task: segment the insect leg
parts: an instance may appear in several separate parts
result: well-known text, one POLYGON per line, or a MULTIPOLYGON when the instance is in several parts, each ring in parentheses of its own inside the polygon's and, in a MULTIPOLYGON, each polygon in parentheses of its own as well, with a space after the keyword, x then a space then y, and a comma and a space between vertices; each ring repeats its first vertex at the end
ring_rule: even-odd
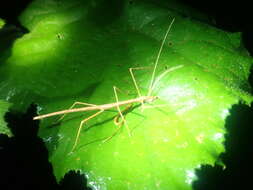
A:
MULTIPOLYGON (((121 118, 123 122, 124 125, 125 123, 129 136, 131 136, 131 133, 128 125, 127 124, 127 123, 120 109, 119 105, 117 105, 117 109, 121 118)), ((114 86, 113 86, 115 97, 117 104, 119 102, 117 92, 117 88, 114 86)))
MULTIPOLYGON (((98 106, 94 104, 91 104, 83 102, 74 102, 69 108, 68 110, 72 109, 77 105, 92 106, 98 106)), ((56 123, 63 119, 66 115, 67 114, 63 114, 61 117, 56 120, 56 123)))
MULTIPOLYGON (((120 117, 121 117, 119 113, 118 112, 117 116, 115 116, 114 120, 114 124, 118 126, 123 124, 123 120, 119 121, 120 117)), ((128 105, 123 111, 122 109, 122 114, 129 111, 132 107, 132 104, 128 105)))
MULTIPOLYGON (((133 70, 138 70, 147 69, 151 67, 137 67, 135 68, 129 68, 129 71, 133 82, 138 95, 140 98, 142 96, 139 88, 137 84, 137 82, 134 75, 133 70)), ((144 102, 143 101, 141 102, 142 106, 142 110, 143 110, 144 102)))
POLYGON ((80 134, 82 128, 85 123, 86 122, 91 119, 97 116, 103 112, 105 110, 101 109, 99 109, 101 110, 92 115, 87 118, 83 119, 80 123, 76 137, 75 142, 72 148, 71 152, 75 149, 76 145, 77 145, 80 134))

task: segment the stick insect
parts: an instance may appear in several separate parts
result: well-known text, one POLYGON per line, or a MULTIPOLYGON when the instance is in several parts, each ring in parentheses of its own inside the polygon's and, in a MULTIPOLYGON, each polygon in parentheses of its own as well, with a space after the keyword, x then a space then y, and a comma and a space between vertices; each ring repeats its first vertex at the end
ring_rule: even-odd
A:
POLYGON ((168 73, 177 69, 183 67, 183 65, 176 66, 166 70, 165 72, 155 79, 157 67, 162 50, 169 32, 173 24, 175 19, 173 19, 168 28, 166 32, 161 45, 158 52, 153 69, 147 95, 146 96, 142 96, 134 76, 133 70, 142 69, 144 67, 130 68, 129 67, 129 71, 135 88, 137 92, 138 96, 137 98, 125 100, 123 101, 119 101, 117 93, 117 87, 113 86, 113 89, 116 101, 112 103, 105 104, 99 105, 91 104, 83 102, 77 102, 73 103, 71 107, 68 109, 50 113, 34 117, 33 120, 37 120, 58 115, 62 115, 58 120, 62 120, 65 115, 69 113, 80 112, 92 111, 97 110, 96 113, 86 118, 81 121, 77 132, 74 144, 72 148, 71 152, 74 150, 78 143, 80 133, 84 124, 88 121, 102 113, 106 110, 117 108, 118 114, 114 119, 114 124, 119 126, 117 130, 113 133, 114 134, 106 139, 107 140, 116 134, 122 125, 125 125, 130 137, 131 133, 125 118, 123 114, 124 110, 122 112, 120 108, 122 106, 128 106, 127 110, 132 104, 137 103, 141 104, 143 110, 145 103, 150 103, 155 101, 159 97, 151 95, 152 91, 159 80, 168 73), (86 107, 79 108, 73 108, 77 105, 82 105, 86 107), (118 122, 120 117, 122 122, 118 122))

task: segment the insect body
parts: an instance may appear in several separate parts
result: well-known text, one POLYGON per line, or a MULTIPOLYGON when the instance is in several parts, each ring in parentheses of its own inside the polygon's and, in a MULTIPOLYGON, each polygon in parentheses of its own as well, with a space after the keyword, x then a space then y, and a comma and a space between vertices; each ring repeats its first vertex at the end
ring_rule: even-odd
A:
POLYGON ((110 109, 115 108, 118 106, 126 105, 134 103, 139 103, 144 102, 142 103, 152 102, 159 97, 156 96, 143 96, 133 99, 131 99, 123 101, 116 102, 100 105, 95 105, 87 107, 80 108, 76 108, 65 110, 55 112, 38 116, 37 116, 32 119, 37 120, 53 116, 65 114, 77 112, 91 111, 94 110, 106 110, 110 109))
MULTIPOLYGON (((115 117, 114 122, 117 126, 122 124, 126 125, 126 127, 130 136, 131 136, 131 134, 129 128, 121 110, 120 111, 120 107, 126 105, 128 106, 134 103, 140 103, 144 109, 144 103, 150 103, 154 101, 159 98, 157 96, 153 96, 151 95, 152 91, 159 80, 169 72, 180 68, 184 66, 182 65, 176 66, 169 69, 165 71, 165 72, 155 79, 156 75, 156 71, 160 55, 166 40, 168 34, 174 21, 174 19, 173 19, 168 28, 165 35, 159 50, 154 66, 150 82, 148 93, 146 96, 142 96, 141 94, 133 73, 133 70, 138 69, 143 69, 141 68, 129 68, 130 73, 135 87, 139 97, 132 99, 121 101, 119 101, 116 90, 118 89, 114 86, 113 88, 115 96, 115 102, 99 105, 92 104, 81 102, 76 102, 68 109, 34 117, 33 119, 36 120, 58 115, 64 115, 58 120, 61 120, 65 115, 69 113, 80 112, 93 111, 97 110, 98 111, 94 114, 82 120, 80 123, 73 147, 72 146, 72 151, 74 150, 78 142, 79 136, 82 128, 85 123, 89 120, 97 116, 102 113, 106 110, 114 108, 116 108, 119 114, 115 117), (73 107, 77 104, 86 106, 87 107, 75 108, 73 107), (119 117, 120 117, 122 121, 120 123, 119 121, 119 117)), ((113 135, 110 137, 106 139, 110 139, 113 135)))

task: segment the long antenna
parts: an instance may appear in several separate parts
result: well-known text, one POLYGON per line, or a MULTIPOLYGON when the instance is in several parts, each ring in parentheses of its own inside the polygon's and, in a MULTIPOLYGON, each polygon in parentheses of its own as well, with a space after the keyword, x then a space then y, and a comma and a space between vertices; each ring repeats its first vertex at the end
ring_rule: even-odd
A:
POLYGON ((167 30, 161 45, 156 59, 153 72, 152 75, 149 88, 148 95, 146 96, 150 96, 151 94, 152 88, 153 90, 153 85, 156 71, 160 56, 164 45, 169 32, 170 32, 170 30, 174 22, 175 18, 174 17, 170 24, 167 30))

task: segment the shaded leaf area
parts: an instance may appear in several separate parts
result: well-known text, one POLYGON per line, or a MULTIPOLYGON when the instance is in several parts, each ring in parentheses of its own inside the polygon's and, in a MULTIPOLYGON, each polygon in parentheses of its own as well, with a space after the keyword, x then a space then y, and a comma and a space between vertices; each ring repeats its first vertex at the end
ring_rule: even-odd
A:
MULTIPOLYGON (((214 75, 227 86, 233 88, 234 92, 240 89, 235 90, 234 88, 238 88, 238 83, 240 88, 246 91, 251 91, 247 81, 249 74, 250 64, 245 64, 248 62, 252 62, 250 57, 247 56, 247 52, 241 45, 241 33, 231 33, 212 28, 210 25, 205 24, 192 20, 191 18, 177 17, 177 21, 178 25, 174 25, 173 29, 170 33, 171 38, 169 44, 177 54, 182 56, 193 63, 201 67, 205 71, 214 75), (243 56, 237 57, 240 53, 243 56), (236 57, 233 56, 235 52, 236 57)), ((166 20, 161 19, 167 14, 163 11, 157 12, 144 21, 141 18, 145 17, 146 12, 142 10, 147 7, 141 1, 139 6, 134 6, 129 8, 129 21, 131 29, 140 31, 145 34, 149 35, 158 40, 161 40, 163 36, 161 28, 166 27, 166 20), (160 26, 160 30, 155 32, 151 30, 156 30, 155 26, 160 26)), ((169 14, 173 15, 174 11, 169 14)))
MULTIPOLYGON (((1 189, 45 189, 63 190, 68 189, 79 190, 83 189, 87 184, 84 176, 78 173, 70 172, 61 180, 60 184, 57 184, 53 172, 52 167, 48 160, 48 152, 42 140, 37 137, 38 127, 38 122, 31 119, 35 116, 36 108, 34 105, 29 108, 25 114, 12 113, 8 112, 5 117, 9 127, 14 135, 14 136, 10 138, 2 134, 0 136, 0 158, 1 176, 0 185, 1 189)), ((88 187, 84 189, 90 190, 88 187)))
POLYGON ((10 130, 7 126, 7 124, 4 119, 4 116, 6 112, 7 112, 9 107, 10 107, 10 103, 6 102, 7 101, 0 100, 0 134, 5 134, 10 137, 11 135, 12 137, 12 134, 10 130))
POLYGON ((9 1, 5 1, 5 3, 1 5, 0 10, 0 18, 4 19, 5 20, 7 24, 15 25, 15 26, 23 28, 21 27, 24 27, 20 25, 20 21, 19 21, 18 17, 23 11, 26 8, 28 4, 32 2, 32 0, 24 0, 22 1, 18 0, 13 0, 9 1))
POLYGON ((197 170, 197 175, 199 180, 194 183, 193 186, 195 190, 200 190, 204 189, 209 190, 234 189, 240 188, 245 189, 249 189, 252 185, 251 175, 250 174, 253 168, 252 162, 253 148, 252 150, 253 140, 253 131, 252 127, 253 119, 253 109, 241 104, 233 106, 231 110, 231 114, 226 120, 226 125, 227 131, 225 144, 226 152, 221 155, 220 158, 227 168, 222 168, 221 166, 217 166, 213 167, 209 166, 203 166, 197 170))
POLYGON ((155 59, 165 33, 171 21, 175 17, 175 22, 172 27, 160 58, 151 95, 159 96, 158 100, 149 105, 150 109, 141 110, 141 105, 137 103, 125 116, 132 135, 130 139, 126 127, 122 127, 118 134, 103 144, 104 139, 111 136, 116 130, 114 119, 118 114, 117 109, 108 110, 88 122, 81 131, 77 148, 72 151, 80 121, 94 114, 94 112, 69 114, 59 123, 55 122, 57 117, 43 120, 40 124, 39 135, 46 144, 54 173, 58 182, 70 171, 75 170, 87 176, 89 186, 95 189, 125 190, 130 189, 138 190, 151 189, 192 189, 191 185, 196 178, 194 170, 202 164, 213 165, 224 150, 223 144, 225 129, 225 120, 232 105, 240 101, 249 105, 253 98, 249 93, 251 88, 247 81, 252 60, 248 56, 244 49, 240 49, 240 34, 232 34, 213 28, 208 25, 180 15, 175 10, 142 1, 118 3, 114 1, 95 1, 67 0, 63 1, 39 0, 31 3, 20 17, 20 22, 31 32, 17 39, 10 49, 6 49, 0 57, 0 97, 13 103, 12 110, 23 112, 33 101, 37 104, 39 114, 52 112, 67 108, 76 101, 100 104, 115 102, 112 86, 120 87, 119 100, 128 100, 136 97, 137 93, 128 69, 135 67, 147 67, 134 73, 142 96, 151 90, 150 83, 155 59), (114 12, 107 13, 108 7, 115 7, 114 12), (179 68, 170 72, 171 68, 179 68))
POLYGON ((17 38, 21 37, 26 33, 28 33, 28 30, 22 27, 18 27, 15 25, 10 24, 6 24, 0 31, 0 37, 1 41, 0 46, 0 50, 1 52, 5 52, 5 56, 1 58, 3 58, 4 59, 9 57, 10 55, 11 57, 11 49, 13 44, 17 38))
MULTIPOLYGON (((29 188, 33 187, 37 189, 55 189, 63 190, 68 189, 79 190, 83 189, 86 185, 83 175, 72 171, 66 174, 58 186, 52 174, 52 168, 47 159, 47 152, 41 140, 36 136, 38 124, 37 122, 31 122, 32 118, 35 114, 35 108, 30 107, 26 114, 20 114, 22 115, 8 113, 6 116, 10 127, 18 137, 9 138, 5 135, 0 135, 0 148, 1 177, 1 181, 0 185, 2 189, 29 188), (22 130, 14 129, 18 127, 23 129, 22 130), (36 166, 33 164, 36 159, 36 166), (19 176, 15 171, 19 171, 19 176), (27 128, 29 130, 23 130, 27 128)), ((226 121, 226 128, 228 128, 227 137, 225 142, 227 151, 220 157, 227 166, 225 170, 220 166, 210 167, 212 166, 202 166, 197 172, 198 180, 193 183, 194 190, 202 189, 215 190, 231 188, 246 188, 250 187, 251 183, 250 175, 248 175, 252 169, 252 126, 253 110, 244 105, 237 105, 232 107, 231 114, 226 121)), ((88 187, 84 189, 90 190, 88 187)))
POLYGON ((18 17, 23 11, 31 0, 26 0, 22 1, 16 0, 10 0, 12 1, 7 1, 0 7, 0 42, 1 40, 0 47, 0 52, 2 52, 7 51, 6 56, 7 57, 11 55, 11 48, 15 40, 20 37, 29 32, 24 26, 20 24, 18 17), (4 22, 1 20, 3 18, 4 22), (5 24, 3 28, 3 26, 3 23, 5 24))

